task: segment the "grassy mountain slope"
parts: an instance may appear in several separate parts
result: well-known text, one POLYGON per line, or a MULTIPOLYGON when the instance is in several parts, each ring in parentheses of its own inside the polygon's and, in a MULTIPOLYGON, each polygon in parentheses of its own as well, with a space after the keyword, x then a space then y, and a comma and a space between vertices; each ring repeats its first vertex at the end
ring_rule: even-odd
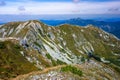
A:
POLYGON ((90 24, 91 24, 106 31, 113 34, 119 38, 120 38, 119 34, 120 32, 120 28, 119 24, 120 26, 120 21, 112 22, 101 21, 93 20, 86 19, 76 18, 72 18, 74 19, 62 20, 42 20, 43 22, 49 25, 55 26, 67 23, 68 24, 73 25, 86 26, 90 24))
POLYGON ((117 71, 115 74, 115 71, 108 66, 105 65, 96 61, 91 60, 91 62, 79 65, 62 65, 53 67, 47 68, 42 71, 35 71, 28 74, 22 75, 21 75, 16 78, 10 79, 13 80, 31 80, 36 79, 34 80, 41 79, 50 79, 54 80, 52 79, 68 80, 72 79, 73 80, 94 80, 92 79, 99 80, 107 79, 110 80, 118 80, 120 78, 118 74, 117 75, 117 71))
MULTIPOLYGON (((59 65, 68 64, 77 64, 79 65, 83 63, 83 64, 90 61, 91 59, 96 60, 100 62, 102 62, 102 64, 108 65, 112 67, 117 71, 120 72, 120 40, 115 37, 115 36, 104 31, 91 25, 89 25, 85 27, 75 26, 66 24, 57 26, 58 27, 52 27, 45 24, 41 22, 34 20, 29 20, 31 21, 21 22, 13 22, 5 24, 0 27, 0 41, 4 41, 8 40, 12 41, 13 40, 14 44, 16 44, 14 41, 15 39, 22 47, 22 53, 20 52, 16 52, 13 48, 13 53, 14 51, 19 54, 21 53, 23 55, 22 57, 26 59, 28 61, 39 69, 45 69, 45 68, 59 65)), ((5 50, 9 52, 11 51, 7 50, 5 50)), ((113 73, 116 73, 114 70, 113 73)), ((21 57, 18 59, 22 59, 21 57)))
POLYGON ((10 41, 6 41, 4 42, 0 42, 0 78, 6 79, 11 77, 15 77, 21 74, 23 74, 33 71, 38 70, 35 66, 26 59, 26 58, 19 52, 23 50, 23 48, 21 46, 10 41))

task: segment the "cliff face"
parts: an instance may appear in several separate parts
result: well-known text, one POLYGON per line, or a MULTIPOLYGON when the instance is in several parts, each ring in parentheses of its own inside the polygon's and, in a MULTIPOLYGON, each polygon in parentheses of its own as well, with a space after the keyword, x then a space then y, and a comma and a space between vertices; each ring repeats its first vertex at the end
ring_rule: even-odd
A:
MULTIPOLYGON (((83 28, 84 27, 77 26, 67 25, 69 24, 60 25, 56 27, 47 26, 47 25, 41 22, 34 20, 30 20, 32 21, 20 22, 13 22, 5 24, 0 27, 0 41, 3 42, 10 41, 10 42, 15 44, 19 44, 22 49, 23 50, 18 50, 17 54, 19 54, 23 57, 34 66, 41 70, 46 68, 49 67, 66 64, 70 64, 79 65, 87 63, 85 62, 91 60, 101 64, 101 66, 106 64, 110 66, 114 69, 116 69, 119 73, 120 71, 120 67, 119 69, 120 63, 119 64, 120 60, 120 41, 114 36, 102 30, 90 25, 83 28)), ((13 46, 11 46, 10 49, 13 49, 13 46)), ((9 49, 6 51, 10 52, 9 49)), ((115 73, 114 70, 113 73, 115 73)))

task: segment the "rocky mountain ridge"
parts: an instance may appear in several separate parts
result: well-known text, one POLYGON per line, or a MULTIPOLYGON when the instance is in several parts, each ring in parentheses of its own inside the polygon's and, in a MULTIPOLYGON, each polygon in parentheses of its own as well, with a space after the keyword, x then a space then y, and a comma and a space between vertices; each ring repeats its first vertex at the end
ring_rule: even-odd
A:
MULTIPOLYGON (((9 41, 13 43, 17 43, 24 49, 22 50, 18 50, 19 53, 18 54, 22 55, 25 59, 31 63, 37 68, 40 70, 42 70, 48 67, 50 67, 65 64, 79 64, 77 65, 84 64, 87 60, 88 62, 92 59, 96 61, 101 62, 106 65, 108 65, 110 66, 117 71, 120 72, 120 66, 119 62, 120 56, 120 40, 113 35, 106 32, 102 30, 91 25, 85 26, 87 27, 82 27, 66 24, 60 25, 56 27, 49 26, 41 22, 34 20, 29 20, 31 21, 21 22, 11 22, 4 25, 0 26, 0 41, 3 42, 9 41)), ((9 51, 10 47, 9 49, 8 47, 8 53, 9 51)))
POLYGON ((62 20, 42 20, 43 22, 49 25, 55 26, 58 25, 68 23, 66 24, 75 25, 83 26, 83 27, 91 24, 92 25, 102 29, 112 34, 113 34, 119 38, 120 38, 119 34, 120 32, 120 28, 119 24, 120 26, 120 21, 112 22, 102 21, 96 20, 86 19, 76 18, 72 18, 74 19, 62 20))

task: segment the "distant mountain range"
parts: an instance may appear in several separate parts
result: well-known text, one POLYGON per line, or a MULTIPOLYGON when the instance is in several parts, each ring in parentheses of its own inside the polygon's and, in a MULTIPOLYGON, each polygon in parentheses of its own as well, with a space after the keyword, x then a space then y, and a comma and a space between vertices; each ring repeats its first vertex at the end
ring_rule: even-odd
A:
POLYGON ((65 24, 66 22, 66 24, 77 25, 82 26, 86 26, 90 24, 97 27, 102 29, 108 32, 113 34, 119 38, 120 38, 120 21, 114 22, 107 22, 103 21, 89 20, 86 19, 86 20, 79 18, 73 18, 75 19, 63 20, 42 20, 43 22, 49 25, 56 26, 61 24, 65 24))

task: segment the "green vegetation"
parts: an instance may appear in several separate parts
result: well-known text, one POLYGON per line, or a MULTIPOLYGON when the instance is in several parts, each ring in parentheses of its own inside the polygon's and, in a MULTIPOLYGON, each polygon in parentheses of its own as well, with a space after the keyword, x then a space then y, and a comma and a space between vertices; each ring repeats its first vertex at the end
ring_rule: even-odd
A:
POLYGON ((69 65, 68 66, 62 67, 61 70, 63 72, 70 72, 77 75, 82 76, 83 72, 79 69, 73 66, 69 65))
MULTIPOLYGON (((115 65, 119 67, 120 65, 118 59, 120 59, 120 57, 117 56, 112 53, 120 53, 120 48, 116 45, 113 47, 107 44, 116 44, 116 41, 119 45, 120 43, 120 41, 118 41, 114 38, 107 34, 101 30, 93 26, 91 26, 87 28, 83 28, 74 26, 74 27, 70 25, 60 25, 62 26, 58 27, 60 29, 61 33, 60 32, 61 36, 59 37, 62 37, 64 41, 66 41, 67 44, 66 45, 74 54, 78 56, 78 55, 81 53, 77 51, 76 48, 75 44, 76 44, 75 40, 78 42, 87 42, 85 43, 80 46, 76 46, 79 47, 80 50, 84 51, 82 47, 85 46, 89 47, 91 49, 89 44, 86 43, 89 42, 90 42, 90 43, 94 49, 94 51, 93 58, 97 60, 97 61, 101 61, 101 59, 99 58, 103 57, 107 60, 114 64, 115 65), (75 34, 77 37, 74 41, 74 39, 72 35, 75 34), (62 33, 62 31, 68 34, 70 35, 66 35, 62 33), (105 36, 108 36, 109 38, 109 40, 106 39, 105 36), (81 32, 82 29, 85 32, 81 32), (104 36, 100 36, 101 33, 104 36)), ((85 57, 85 59, 83 57, 81 60, 82 61, 84 62, 84 60, 89 57, 85 56, 87 55, 82 54, 81 55, 85 57)), ((120 69, 116 67, 112 67, 117 71, 119 72, 120 70, 117 69, 120 69)))
POLYGON ((79 27, 69 25, 65 24, 66 25, 63 25, 59 27, 60 31, 63 31, 67 33, 68 34, 70 35, 66 35, 63 33, 59 34, 61 35, 60 38, 61 36, 64 40, 65 42, 66 40, 66 45, 75 55, 79 56, 80 55, 78 51, 76 50, 75 46, 75 42, 73 37, 72 34, 76 34, 76 35, 80 33, 80 31, 79 27))
POLYGON ((28 61, 25 57, 21 55, 20 51, 22 50, 21 45, 20 47, 17 43, 17 45, 9 41, 4 41, 6 42, 0 42, 0 44, 2 47, 0 49, 0 78, 5 79, 6 79, 18 76, 18 75, 28 73, 32 71, 38 70, 33 64, 28 61), (5 45, 5 49, 4 47, 5 45))
POLYGON ((46 54, 46 57, 52 61, 53 66, 65 64, 67 63, 60 61, 62 60, 57 59, 57 61, 54 60, 50 55, 51 54, 46 54))
POLYGON ((4 49, 5 47, 4 42, 0 42, 0 49, 4 49))
POLYGON ((81 61, 84 63, 85 62, 85 58, 83 57, 82 56, 81 61))
POLYGON ((48 59, 52 59, 53 58, 49 55, 51 54, 46 54, 46 56, 48 59))
POLYGON ((109 65, 113 68, 118 72, 120 73, 120 62, 116 59, 108 58, 110 59, 106 59, 108 60, 112 63, 110 64, 109 65))
POLYGON ((60 65, 58 64, 63 65, 61 64, 65 64, 67 63, 60 61, 62 60, 57 59, 57 64, 60 65))
POLYGON ((111 63, 110 66, 113 68, 120 74, 120 67, 115 65, 111 63))
POLYGON ((15 44, 14 47, 16 49, 21 49, 21 46, 17 44, 15 44))
POLYGON ((50 54, 46 54, 46 57, 52 61, 52 65, 55 66, 57 65, 56 61, 52 58, 50 54))
POLYGON ((42 48, 42 46, 36 42, 34 42, 34 44, 41 48, 42 48))
POLYGON ((50 67, 51 66, 49 62, 46 60, 45 59, 41 54, 38 56, 38 58, 42 65, 46 67, 50 67))

